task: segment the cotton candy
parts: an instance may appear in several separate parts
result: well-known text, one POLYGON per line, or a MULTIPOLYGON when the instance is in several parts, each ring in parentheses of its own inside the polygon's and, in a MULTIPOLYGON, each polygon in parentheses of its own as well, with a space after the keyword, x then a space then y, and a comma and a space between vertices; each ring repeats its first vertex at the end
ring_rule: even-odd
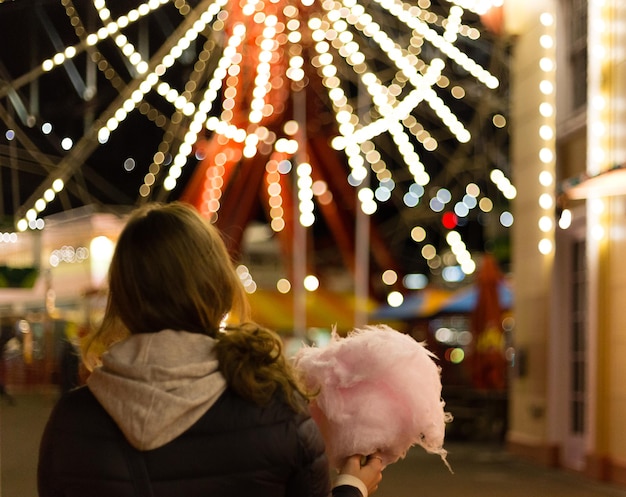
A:
POLYGON ((344 339, 334 332, 330 343, 324 347, 306 346, 299 350, 294 359, 295 367, 309 389, 317 394, 311 404, 312 415, 322 432, 331 466, 338 469, 348 456, 356 454, 368 455, 377 452, 381 453, 385 466, 404 457, 411 446, 420 445, 428 452, 440 455, 445 463, 447 451, 443 448, 446 423, 452 418, 443 410, 445 404, 441 398, 441 385, 440 370, 434 360, 435 356, 416 340, 385 325, 378 325, 353 330, 344 339))

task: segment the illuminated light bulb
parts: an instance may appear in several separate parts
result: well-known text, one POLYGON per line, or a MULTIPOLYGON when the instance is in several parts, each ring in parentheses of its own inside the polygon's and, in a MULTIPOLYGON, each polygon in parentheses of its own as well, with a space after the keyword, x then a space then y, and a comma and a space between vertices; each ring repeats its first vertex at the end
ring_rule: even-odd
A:
POLYGON ((243 285, 245 290, 248 294, 252 294, 256 292, 257 288, 257 283, 252 280, 248 280, 243 285))
POLYGON ((49 203, 50 202, 55 199, 56 193, 51 189, 49 188, 45 190, 43 197, 45 201, 49 203))
POLYGON ((544 26, 548 27, 553 25, 554 23, 554 17, 551 13, 547 12, 543 12, 540 16, 540 23, 544 26))
MULTIPOLYGON (((461 218, 465 217, 469 214, 470 208, 464 203, 460 202, 454 205, 454 212, 456 216, 461 218)), ((444 224, 445 227, 452 227, 456 226, 456 222, 455 224, 449 223, 451 224, 444 224)))
POLYGON ((426 232, 424 228, 420 226, 417 226, 411 229, 411 237, 414 241, 419 242, 423 241, 426 237, 426 232))
POLYGON ((52 61, 54 64, 55 65, 61 65, 65 60, 65 55, 62 53, 59 53, 55 54, 52 60, 52 61))
POLYGON ((552 117, 554 113, 554 109, 552 105, 550 103, 546 102, 542 102, 540 105, 539 110, 540 114, 544 117, 552 117))
POLYGON ((59 178, 59 179, 54 180, 53 184, 52 185, 52 190, 57 193, 59 193, 64 188, 64 184, 63 180, 59 178))
POLYGON ((544 238, 539 241, 538 245, 538 249, 541 254, 546 255, 550 254, 551 253, 553 248, 553 244, 551 240, 547 238, 544 238))
POLYGON ((279 232, 283 230, 285 227, 285 223, 284 219, 280 218, 275 218, 271 220, 270 225, 271 229, 275 232, 279 232))
POLYGON ((270 216, 274 219, 283 218, 284 214, 284 210, 280 207, 272 207, 270 210, 270 216))
POLYGON ((385 270, 382 275, 381 278, 384 284, 388 285, 392 285, 396 283, 398 279, 398 276, 396 272, 392 270, 385 270))
POLYGON ((451 194, 448 189, 442 188, 437 191, 436 197, 444 204, 447 204, 451 199, 452 198, 451 194))
POLYGON ((489 198, 485 197, 484 197, 480 199, 479 203, 479 207, 482 211, 487 213, 492 211, 493 207, 493 203, 489 198))
POLYGON ((502 128, 506 126, 506 118, 500 114, 497 114, 493 116, 492 121, 495 127, 502 128))
POLYGON ((545 72, 551 72, 554 68, 554 61, 552 58, 546 57, 545 56, 540 59, 539 65, 541 70, 545 72))
POLYGON ((369 200, 361 203, 361 211, 367 215, 371 215, 374 214, 377 210, 377 203, 373 200, 369 200))
POLYGON ((421 252, 424 259, 428 260, 434 258, 436 255, 436 250, 434 246, 430 244, 428 244, 423 246, 421 252))
POLYGON ((504 174, 501 170, 497 169, 493 169, 490 173, 490 179, 496 184, 504 178, 504 174))
POLYGON ((510 212, 504 211, 500 216, 500 223, 505 227, 511 227, 513 224, 514 220, 513 216, 510 212))
POLYGON ((558 222, 560 228, 566 230, 564 229, 568 229, 571 225, 572 221, 572 215, 570 210, 565 208, 562 212, 558 222))
POLYGON ((546 233, 549 232, 553 229, 553 221, 550 217, 546 216, 542 216, 539 220, 538 224, 539 230, 546 233))
POLYGON ((517 195, 517 191, 515 187, 513 185, 509 184, 508 183, 502 190, 503 195, 509 200, 513 200, 517 195))
POLYGON ((399 292, 397 291, 393 291, 388 294, 387 299, 388 304, 392 307, 397 307, 401 306, 404 300, 404 299, 403 295, 399 292))
POLYGON ((308 275, 304 278, 303 282, 304 288, 308 291, 312 291, 310 292, 317 290, 319 287, 319 281, 317 277, 313 275, 308 275))
POLYGON ((105 127, 101 128, 98 132, 98 139, 99 143, 103 144, 107 142, 110 137, 110 130, 105 127))
POLYGON ((276 287, 279 292, 284 294, 288 293, 291 289, 291 284, 288 279, 282 278, 277 281, 276 287))
POLYGON ((464 204, 470 209, 472 209, 476 207, 478 203, 476 199, 476 195, 472 195, 468 194, 464 195, 462 202, 464 204))
POLYGON ((476 263, 472 260, 468 260, 461 265, 461 269, 466 275, 470 275, 474 273, 476 269, 476 263))
POLYGON ((542 171, 539 175, 539 181, 541 185, 547 187, 552 185, 554 181, 554 177, 552 173, 547 171, 542 171))
POLYGON ((554 159, 554 154, 551 148, 544 147, 540 150, 539 155, 539 157, 542 163, 548 164, 551 163, 554 159))
POLYGON ((551 140, 554 136, 554 130, 552 126, 546 125, 542 125, 540 128, 539 133, 540 137, 545 140, 551 140))
POLYGON ((26 231, 28 228, 28 222, 27 220, 22 218, 16 224, 16 229, 21 232, 26 231))
POLYGON ((554 39, 552 36, 544 34, 540 38, 540 44, 542 48, 547 49, 551 49, 554 45, 554 39))
POLYGON ((170 176, 167 176, 164 181, 163 186, 166 191, 170 191, 174 189, 176 185, 176 179, 175 179, 170 176))
POLYGON ((540 83, 539 87, 541 92, 545 95, 551 95, 554 91, 554 86, 552 82, 547 80, 542 80, 540 83))
POLYGON ((477 197, 480 193, 480 188, 474 183, 469 183, 466 187, 466 193, 471 196, 473 197, 477 197))
POLYGON ((450 230, 446 236, 446 240, 449 245, 452 246, 456 245, 462 242, 461 235, 457 232, 458 231, 450 230))
POLYGON ((539 204, 542 209, 547 210, 552 208, 554 204, 554 199, 552 195, 547 193, 545 193, 539 196, 539 204))

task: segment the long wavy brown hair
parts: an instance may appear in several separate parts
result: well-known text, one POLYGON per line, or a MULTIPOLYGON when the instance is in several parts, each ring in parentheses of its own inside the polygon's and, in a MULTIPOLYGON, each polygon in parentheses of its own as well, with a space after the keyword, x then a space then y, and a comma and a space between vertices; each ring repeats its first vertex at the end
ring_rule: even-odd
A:
POLYGON ((114 343, 132 334, 157 332, 167 329, 205 334, 217 339, 215 348, 221 371, 231 388, 243 397, 261 405, 267 404, 278 392, 296 410, 301 409, 304 392, 283 353, 282 342, 277 334, 249 321, 250 313, 244 290, 219 231, 190 206, 179 201, 167 204, 152 203, 138 209, 130 217, 118 240, 109 271, 109 293, 104 317, 98 329, 83 342, 83 356, 89 368, 96 364, 102 352, 114 343))

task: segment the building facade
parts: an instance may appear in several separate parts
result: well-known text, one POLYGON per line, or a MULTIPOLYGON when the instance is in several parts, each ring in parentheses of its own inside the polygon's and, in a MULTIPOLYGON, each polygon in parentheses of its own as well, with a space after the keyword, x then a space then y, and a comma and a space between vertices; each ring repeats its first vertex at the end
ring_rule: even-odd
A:
POLYGON ((514 206, 515 222, 512 237, 515 290, 515 354, 511 366, 509 431, 506 438, 511 451, 549 464, 579 471, 597 479, 626 484, 626 432, 621 425, 626 415, 626 319, 626 182, 622 168, 626 163, 626 3, 621 0, 548 0, 524 2, 505 0, 504 10, 506 30, 512 41, 511 72, 511 118, 512 170, 518 193, 514 206))

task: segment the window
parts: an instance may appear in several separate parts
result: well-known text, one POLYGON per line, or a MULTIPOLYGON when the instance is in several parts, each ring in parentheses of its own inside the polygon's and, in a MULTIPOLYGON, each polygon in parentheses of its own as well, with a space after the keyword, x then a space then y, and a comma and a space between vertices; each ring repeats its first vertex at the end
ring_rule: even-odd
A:
POLYGON ((583 434, 585 430, 586 384, 586 353, 587 349, 586 330, 586 306, 587 290, 586 267, 586 245, 584 241, 578 241, 573 245, 572 270, 573 285, 572 294, 572 317, 570 343, 571 370, 570 401, 570 414, 571 432, 575 434, 583 434))
POLYGON ((566 3, 567 21, 566 26, 569 28, 567 33, 570 68, 570 82, 572 94, 572 99, 571 103, 573 112, 579 110, 587 104, 587 33, 588 11, 588 0, 568 0, 566 3))

